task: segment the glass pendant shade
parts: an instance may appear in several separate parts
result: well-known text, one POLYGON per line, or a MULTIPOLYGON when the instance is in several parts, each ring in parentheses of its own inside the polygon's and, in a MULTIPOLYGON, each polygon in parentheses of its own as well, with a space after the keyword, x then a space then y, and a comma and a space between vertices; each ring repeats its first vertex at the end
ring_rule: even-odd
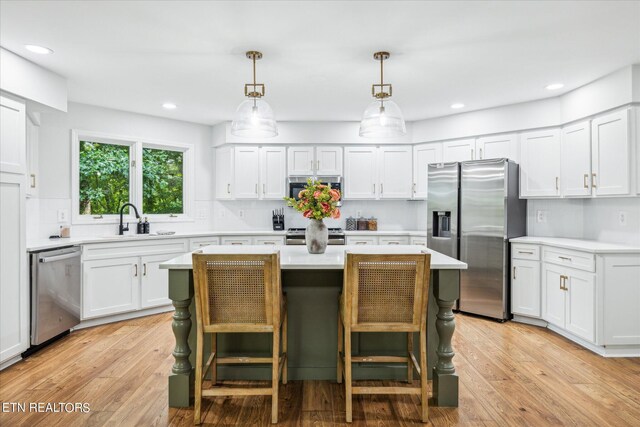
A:
POLYGON ((268 138, 278 136, 277 124, 272 110, 268 103, 260 99, 249 99, 242 102, 237 109, 231 127, 231 134, 236 136, 254 138, 268 138))
POLYGON ((401 111, 396 103, 387 99, 388 100, 377 100, 371 103, 365 110, 360 126, 359 135, 363 137, 371 138, 398 137, 406 134, 406 125, 401 111))

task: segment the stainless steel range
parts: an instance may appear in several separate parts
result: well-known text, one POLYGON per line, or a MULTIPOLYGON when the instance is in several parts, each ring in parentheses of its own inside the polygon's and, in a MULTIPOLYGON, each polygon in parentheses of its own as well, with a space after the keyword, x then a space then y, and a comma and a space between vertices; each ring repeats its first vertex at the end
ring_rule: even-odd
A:
MULTIPOLYGON (((305 245, 305 228, 288 228, 286 235, 286 245, 305 245)), ((328 245, 345 245, 345 234, 342 228, 328 228, 328 245)))

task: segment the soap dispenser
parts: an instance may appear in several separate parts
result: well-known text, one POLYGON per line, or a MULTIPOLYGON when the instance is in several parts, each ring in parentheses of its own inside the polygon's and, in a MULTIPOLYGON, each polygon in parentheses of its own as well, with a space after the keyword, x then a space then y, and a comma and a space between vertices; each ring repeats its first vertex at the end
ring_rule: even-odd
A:
POLYGON ((145 217, 145 220, 143 224, 143 233, 145 234, 149 234, 150 230, 150 225, 148 219, 148 217, 145 217))

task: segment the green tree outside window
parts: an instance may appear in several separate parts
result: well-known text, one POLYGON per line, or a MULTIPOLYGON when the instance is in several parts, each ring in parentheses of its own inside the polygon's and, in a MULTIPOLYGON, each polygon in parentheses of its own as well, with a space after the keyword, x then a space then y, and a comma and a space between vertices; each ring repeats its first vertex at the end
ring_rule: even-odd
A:
POLYGON ((143 204, 142 209, 145 214, 179 214, 183 213, 183 152, 158 149, 143 148, 143 204))
POLYGON ((128 146, 100 143, 88 141, 80 141, 79 176, 79 190, 80 194, 79 213, 85 215, 117 214, 121 205, 129 201, 129 165, 130 159, 128 146))

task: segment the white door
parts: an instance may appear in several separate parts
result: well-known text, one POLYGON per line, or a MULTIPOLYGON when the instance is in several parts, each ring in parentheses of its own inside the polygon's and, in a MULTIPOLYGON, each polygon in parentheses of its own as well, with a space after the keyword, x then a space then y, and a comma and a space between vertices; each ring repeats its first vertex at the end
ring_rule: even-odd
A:
POLYGON ((532 317, 541 317, 541 311, 540 263, 536 261, 513 259, 512 264, 511 285, 512 313, 532 317))
POLYGON ((233 147, 223 147, 215 150, 215 195, 216 199, 232 199, 233 197, 234 186, 233 179, 233 147))
POLYGON ((262 147, 260 150, 260 199, 273 199, 282 200, 286 193, 286 155, 284 147, 262 147))
POLYGON ((378 160, 378 173, 380 181, 379 196, 383 199, 407 199, 411 198, 412 192, 412 146, 384 146, 379 149, 378 160))
MULTIPOLYGON (((0 363, 19 355, 29 347, 29 287, 27 277, 28 260, 25 245, 26 228, 24 176, 15 174, 0 173, 0 303, 0 363)), ((2 139, 7 135, 3 131, 2 139)))
POLYGON ((236 147, 234 154, 234 183, 235 187, 233 192, 235 199, 258 199, 259 195, 259 147, 236 147))
POLYGON ((590 124, 588 120, 580 123, 566 127, 562 129, 561 147, 562 147, 561 157, 562 161, 561 167, 562 173, 562 194, 565 196, 591 196, 591 147, 590 124))
POLYGON ((584 272, 572 269, 568 280, 566 280, 567 294, 566 321, 566 329, 574 334, 594 343, 595 341, 595 274, 584 272))
POLYGON ((26 123, 25 104, 16 100, 0 95, 0 172, 24 174, 26 170, 26 123))
POLYGON ((564 273, 564 270, 551 264, 543 263, 542 272, 542 283, 544 296, 543 307, 543 319, 550 323, 565 329, 565 291, 561 288, 562 284, 561 277, 564 273))
POLYGON ((88 261, 83 263, 83 279, 82 283, 83 289, 82 299, 83 311, 83 319, 98 317, 137 310, 139 306, 140 290, 139 285, 142 272, 138 262, 140 257, 125 257, 116 259, 88 261))
POLYGON ((39 145, 39 127, 28 117, 26 121, 27 131, 27 139, 26 143, 27 151, 27 180, 26 191, 27 197, 37 197, 39 181, 38 168, 39 161, 38 157, 39 145))
POLYGON ((141 265, 140 298, 140 304, 141 308, 147 308, 166 305, 170 305, 171 301, 168 296, 168 270, 159 268, 159 264, 183 254, 181 253, 175 253, 171 254, 155 255, 141 257, 140 261, 141 265))
POLYGON ((476 155, 476 159, 488 159, 507 158, 516 161, 518 160, 517 151, 517 134, 505 134, 503 135, 497 135, 478 138, 476 142, 476 147, 477 151, 476 155))
POLYGON ((561 153, 560 140, 560 133, 558 129, 527 132, 521 134, 520 165, 520 197, 546 197, 551 198, 560 196, 560 174, 561 166, 560 157, 561 153))
POLYGON ((630 191, 629 185, 630 179, 630 165, 631 157, 629 129, 629 110, 622 110, 592 120, 592 183, 594 195, 627 195, 630 191))
POLYGON ((316 148, 316 164, 315 171, 317 176, 342 176, 342 157, 343 155, 341 147, 323 147, 321 146, 316 148))
POLYGON ((345 147, 344 193, 344 199, 376 199, 379 188, 377 184, 377 148, 369 146, 367 147, 345 147))
POLYGON ((472 139, 466 139, 451 141, 447 141, 443 143, 443 162, 458 162, 472 160, 476 158, 475 150, 476 146, 475 139, 471 138, 472 139))
POLYGON ((288 147, 288 176, 312 176, 314 173, 314 147, 302 146, 304 147, 288 147))
POLYGON ((413 199, 426 199, 428 194, 428 165, 432 163, 442 163, 442 143, 430 143, 414 146, 413 149, 413 199))

